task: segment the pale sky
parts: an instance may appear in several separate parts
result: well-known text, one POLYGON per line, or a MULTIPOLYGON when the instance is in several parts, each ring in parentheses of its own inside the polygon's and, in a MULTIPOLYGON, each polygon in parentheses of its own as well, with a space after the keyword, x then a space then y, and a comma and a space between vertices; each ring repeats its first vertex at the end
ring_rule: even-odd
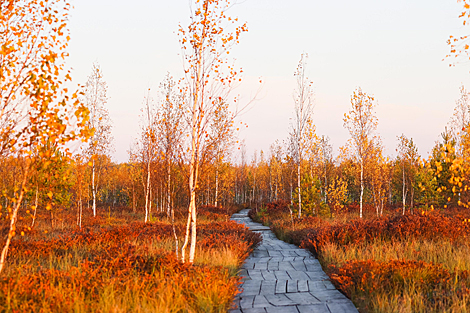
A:
MULTIPOLYGON (((228 14, 248 23, 249 32, 242 35, 240 43, 230 54, 236 58, 236 65, 244 69, 244 83, 236 90, 244 101, 250 99, 258 88, 258 78, 262 76, 264 83, 263 89, 249 111, 239 118, 250 126, 239 134, 239 139, 245 139, 249 158, 255 149, 268 152, 270 146, 276 139, 283 140, 288 136, 289 118, 293 116, 293 91, 295 87, 294 73, 302 51, 310 54, 306 73, 314 83, 315 97, 314 119, 318 135, 329 135, 335 151, 347 141, 349 134, 343 127, 343 115, 350 109, 350 96, 357 86, 378 100, 377 114, 379 121, 378 132, 382 138, 388 154, 394 154, 398 136, 403 133, 415 140, 421 155, 427 156, 449 120, 459 94, 459 88, 462 83, 470 90, 470 64, 466 61, 449 68, 449 60, 443 60, 449 50, 446 41, 449 36, 467 34, 458 17, 463 5, 455 0, 354 0, 327 1, 323 0, 239 0, 228 14)), ((71 36, 69 66, 73 68, 73 80, 84 85, 95 61, 99 63, 108 86, 108 107, 113 123, 113 133, 115 141, 114 161, 123 162, 128 160, 127 152, 131 143, 139 134, 139 116, 147 90, 151 88, 156 95, 159 84, 168 72, 178 79, 182 74, 182 64, 176 31, 179 23, 188 25, 190 0, 80 0, 75 2, 70 23, 71 36)))

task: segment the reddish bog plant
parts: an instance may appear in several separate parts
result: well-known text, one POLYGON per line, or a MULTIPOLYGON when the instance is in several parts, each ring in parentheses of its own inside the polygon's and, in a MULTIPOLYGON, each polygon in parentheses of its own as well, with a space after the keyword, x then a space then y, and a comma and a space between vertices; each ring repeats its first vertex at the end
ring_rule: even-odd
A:
MULTIPOLYGON (((462 220, 456 217, 445 216, 438 213, 425 215, 419 214, 403 215, 385 218, 370 220, 355 220, 345 223, 333 225, 331 224, 316 228, 312 228, 303 231, 304 238, 301 241, 301 245, 316 254, 321 253, 321 248, 328 243, 332 243, 344 246, 351 244, 360 244, 370 242, 376 240, 393 240, 406 241, 413 238, 429 240, 444 239, 448 240, 454 243, 461 242, 466 242, 470 235, 470 225, 467 223, 462 223, 462 220)), ((295 238, 298 243, 300 238, 295 238)))
POLYGON ((210 248, 231 247, 236 253, 239 258, 243 260, 248 256, 249 252, 257 246, 262 240, 260 233, 255 233, 251 231, 244 226, 231 221, 227 222, 221 222, 203 225, 200 226, 200 235, 199 244, 201 247, 210 248))
MULTIPOLYGON (((170 308, 176 312, 219 312, 228 310, 239 283, 239 279, 230 268, 221 266, 186 264, 181 263, 172 252, 156 248, 153 244, 166 240, 172 242, 172 225, 165 223, 152 223, 134 222, 118 226, 100 225, 87 225, 81 231, 63 232, 60 236, 55 233, 46 236, 41 232, 32 233, 13 242, 11 258, 15 268, 10 269, 9 274, 0 278, 0 311, 25 312, 51 311, 56 312, 85 311, 108 311, 108 307, 119 307, 126 311, 149 311, 166 311, 170 308)), ((230 249, 241 263, 246 255, 261 241, 261 236, 232 221, 211 222, 201 225, 198 239, 200 248, 207 251, 230 249)), ((185 232, 182 225, 176 228, 179 237, 185 232)))
POLYGON ((93 261, 84 261, 77 266, 65 271, 57 269, 45 269, 38 272, 34 271, 28 273, 28 269, 18 270, 16 275, 0 279, 0 297, 3 303, 14 311, 32 311, 41 310, 57 312, 73 311, 76 301, 80 301, 83 308, 88 311, 96 311, 103 294, 103 286, 114 288, 116 293, 122 293, 121 286, 126 286, 136 294, 145 297, 147 301, 158 301, 159 294, 164 289, 169 290, 185 298, 187 309, 199 307, 198 299, 200 291, 205 289, 208 294, 213 289, 217 290, 217 296, 221 303, 229 303, 237 288, 238 278, 229 275, 227 270, 220 268, 214 268, 184 264, 178 261, 174 255, 161 251, 151 256, 138 255, 134 247, 127 245, 118 254, 111 257, 105 253, 96 256, 93 261), (8 298, 14 295, 14 302, 7 304, 8 298))
POLYGON ((199 217, 204 217, 208 220, 212 221, 221 220, 228 220, 232 214, 236 212, 236 208, 235 207, 231 208, 220 207, 209 205, 203 205, 205 206, 198 207, 198 213, 197 213, 199 217))
POLYGON ((249 211, 249 217, 256 221, 259 221, 263 223, 268 223, 268 222, 282 217, 287 214, 290 214, 289 205, 291 204, 287 201, 283 200, 279 200, 277 201, 268 203, 261 207, 257 209, 253 209, 249 211))
MULTIPOLYGON (((449 305, 449 297, 456 297, 460 299, 468 298, 470 291, 468 287, 470 282, 470 276, 467 271, 451 272, 445 269, 441 265, 411 260, 392 260, 385 262, 378 262, 371 260, 364 261, 350 261, 339 267, 330 264, 328 269, 330 277, 334 285, 361 306, 363 312, 371 310, 373 295, 384 294, 393 294, 402 295, 408 291, 412 290, 411 297, 419 298, 419 301, 424 301, 424 306, 428 308, 438 308, 442 309, 449 305)), ((416 308, 418 304, 410 304, 416 308)))

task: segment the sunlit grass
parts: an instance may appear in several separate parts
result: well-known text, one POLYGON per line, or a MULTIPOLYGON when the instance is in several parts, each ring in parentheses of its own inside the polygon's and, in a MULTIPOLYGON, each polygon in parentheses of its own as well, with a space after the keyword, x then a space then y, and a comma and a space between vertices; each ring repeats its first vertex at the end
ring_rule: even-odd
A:
POLYGON ((321 260, 326 264, 332 264, 336 266, 340 266, 348 261, 359 260, 371 260, 383 262, 391 260, 410 260, 423 261, 429 263, 441 264, 445 268, 452 271, 457 270, 461 271, 465 270, 470 271, 470 246, 465 244, 454 245, 448 241, 444 240, 431 241, 427 240, 414 240, 405 241, 391 241, 377 240, 371 243, 363 244, 353 244, 346 247, 331 243, 327 243, 322 247, 321 260))
MULTIPOLYGON (((62 217, 69 223, 56 223, 55 227, 43 220, 37 223, 33 231, 13 242, 8 265, 0 278, 0 312, 227 312, 238 287, 238 267, 243 261, 244 256, 257 239, 248 234, 235 223, 215 223, 206 218, 201 221, 195 261, 193 265, 183 264, 175 257, 175 241, 169 220, 164 216, 147 224, 131 219, 134 213, 105 211, 95 219, 87 218, 81 231, 73 224, 74 216, 62 217), (219 238, 218 242, 212 242, 213 238, 219 238), (247 243, 242 240, 256 240, 247 243)), ((179 219, 176 224, 180 250, 184 239, 184 220, 179 219)), ((228 220, 210 212, 220 220, 228 220)), ((143 216, 137 216, 138 221, 143 216)))
POLYGON ((268 210, 254 215, 254 218, 272 227, 278 238, 307 248, 318 256, 325 270, 337 288, 350 297, 361 312, 391 312, 434 312, 470 312, 470 230, 467 222, 470 212, 448 210, 402 215, 393 210, 387 210, 384 217, 377 218, 370 209, 363 220, 358 219, 356 212, 348 212, 339 216, 291 218, 287 208, 277 204, 267 206, 268 210))

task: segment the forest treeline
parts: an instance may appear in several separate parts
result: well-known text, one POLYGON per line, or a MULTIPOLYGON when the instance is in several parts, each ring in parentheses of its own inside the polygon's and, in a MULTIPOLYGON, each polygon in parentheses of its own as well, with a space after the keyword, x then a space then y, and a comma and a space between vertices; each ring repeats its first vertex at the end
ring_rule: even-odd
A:
MULTIPOLYGON (((86 216, 93 216, 94 188, 96 192, 97 207, 115 207, 126 206, 135 211, 145 211, 147 206, 149 221, 154 214, 171 216, 170 208, 187 208, 189 200, 187 169, 188 165, 181 157, 182 144, 170 147, 159 132, 168 119, 153 119, 156 115, 151 115, 152 135, 149 140, 147 127, 143 128, 142 137, 129 152, 129 162, 119 164, 112 161, 111 150, 106 154, 91 154, 87 159, 59 154, 47 167, 46 175, 42 169, 37 169, 28 179, 28 189, 22 206, 26 208, 32 205, 39 210, 51 210, 51 215, 58 210, 76 210, 79 219, 81 202, 86 216), (170 149, 173 156, 169 159, 165 157, 170 149)), ((469 105, 467 92, 462 86, 461 94, 450 122, 435 145, 429 158, 425 159, 419 154, 416 143, 405 135, 397 136, 396 157, 387 157, 383 155, 384 148, 376 134, 372 139, 364 164, 364 203, 372 214, 382 215, 385 206, 403 208, 403 214, 414 209, 428 209, 432 207, 467 206, 469 198, 467 183, 469 178, 467 147, 470 143, 467 125, 469 105)), ((294 213, 298 213, 297 161, 291 145, 278 141, 271 145, 269 151, 259 151, 248 157, 244 144, 238 145, 235 140, 235 132, 231 132, 230 140, 210 151, 201 169, 197 201, 198 205, 208 205, 223 206, 234 203, 255 206, 282 199, 290 202, 294 213)), ((350 143, 340 148, 336 157, 327 136, 314 136, 310 144, 310 153, 306 153, 301 163, 301 194, 303 214, 330 216, 341 213, 359 204, 361 191, 360 164, 350 143)), ((6 209, 14 195, 15 178, 18 171, 15 158, 3 158, 2 163, 2 206, 6 209)), ((36 209, 30 213, 34 217, 36 209)))

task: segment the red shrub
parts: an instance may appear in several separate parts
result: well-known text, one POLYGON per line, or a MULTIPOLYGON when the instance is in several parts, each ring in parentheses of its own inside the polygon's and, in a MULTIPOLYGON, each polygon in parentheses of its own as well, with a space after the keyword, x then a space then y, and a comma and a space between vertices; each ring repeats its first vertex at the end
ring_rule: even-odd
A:
MULTIPOLYGON (((329 275, 334 285, 349 297, 358 300, 361 306, 365 306, 364 302, 367 303, 372 294, 392 294, 397 290, 408 290, 410 285, 414 291, 423 295, 424 300, 429 302, 428 307, 445 307, 448 303, 450 294, 461 298, 468 297, 470 294, 468 287, 470 277, 470 273, 466 271, 455 273, 450 272, 438 264, 426 263, 422 261, 406 260, 392 260, 385 262, 378 262, 371 260, 364 261, 350 261, 339 267, 332 265, 329 266, 329 275)), ((368 311, 364 307, 363 311, 368 311)))
MULTIPOLYGON (((334 243, 339 245, 358 244, 373 241, 378 239, 385 240, 408 240, 412 238, 431 240, 444 238, 454 242, 465 242, 470 236, 470 227, 469 223, 462 223, 461 219, 454 217, 447 217, 441 214, 431 214, 427 215, 415 214, 400 216, 370 220, 354 220, 343 224, 331 225, 326 225, 321 227, 305 230, 300 234, 305 236, 301 243, 302 247, 308 248, 314 253, 319 254, 323 245, 327 243, 334 243)), ((300 241, 300 237, 296 241, 300 241)))

